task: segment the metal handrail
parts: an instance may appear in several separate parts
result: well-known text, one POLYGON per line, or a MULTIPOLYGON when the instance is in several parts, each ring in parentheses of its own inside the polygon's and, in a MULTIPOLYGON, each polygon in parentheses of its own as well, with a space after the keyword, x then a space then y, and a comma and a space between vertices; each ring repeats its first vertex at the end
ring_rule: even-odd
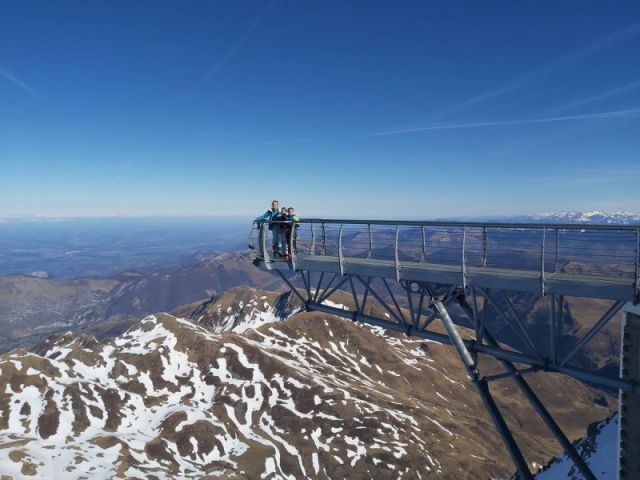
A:
MULTIPOLYGON (((404 226, 462 227, 479 227, 496 228, 519 229, 541 229, 546 226, 549 229, 574 230, 624 231, 637 231, 638 225, 610 224, 575 224, 553 223, 517 223, 499 222, 459 221, 422 221, 400 220, 378 220, 344 219, 310 218, 304 218, 294 223, 314 223, 337 224, 369 225, 404 226)), ((274 221, 270 223, 290 223, 292 222, 274 221)))
MULTIPOLYGON (((472 222, 318 219, 313 218, 296 221, 258 221, 263 239, 267 236, 266 226, 294 223, 299 226, 298 245, 301 249, 296 256, 339 256, 340 273, 344 273, 344 265, 347 258, 362 256, 373 261, 387 259, 394 263, 397 278, 407 262, 455 265, 460 267, 464 281, 472 268, 505 268, 538 271, 541 291, 544 296, 548 279, 555 274, 576 272, 582 275, 632 277, 637 295, 640 290, 640 228, 636 225, 624 225, 472 222), (374 227, 380 227, 375 236, 373 231, 374 227)), ((261 244, 262 253, 266 253, 267 246, 264 240, 261 244)))

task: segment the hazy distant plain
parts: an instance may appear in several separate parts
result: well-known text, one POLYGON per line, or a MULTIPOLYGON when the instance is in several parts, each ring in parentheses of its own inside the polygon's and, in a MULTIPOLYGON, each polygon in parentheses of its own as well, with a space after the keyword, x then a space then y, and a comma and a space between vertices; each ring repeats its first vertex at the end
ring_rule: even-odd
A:
POLYGON ((30 274, 34 272, 45 272, 50 276, 61 278, 76 278, 110 276, 126 270, 141 270, 170 268, 184 263, 200 253, 213 253, 237 249, 245 247, 250 220, 243 218, 175 217, 171 218, 103 218, 69 219, 54 221, 11 221, 0 224, 0 275, 13 274, 30 274))

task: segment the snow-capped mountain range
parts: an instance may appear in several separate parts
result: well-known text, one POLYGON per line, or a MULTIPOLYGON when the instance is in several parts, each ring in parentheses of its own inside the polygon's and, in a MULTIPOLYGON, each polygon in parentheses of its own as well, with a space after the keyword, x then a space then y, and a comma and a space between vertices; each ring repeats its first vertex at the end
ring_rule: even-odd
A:
POLYGON ((468 221, 491 222, 520 223, 547 223, 570 224, 596 224, 619 225, 640 225, 640 213, 622 212, 606 212, 594 210, 592 211, 573 211, 545 212, 527 215, 493 215, 450 217, 438 219, 445 221, 468 221))
POLYGON ((586 223, 609 224, 625 225, 632 224, 640 224, 640 214, 627 212, 604 212, 595 210, 586 212, 573 211, 551 212, 542 213, 530 216, 532 219, 540 222, 561 223, 586 223))

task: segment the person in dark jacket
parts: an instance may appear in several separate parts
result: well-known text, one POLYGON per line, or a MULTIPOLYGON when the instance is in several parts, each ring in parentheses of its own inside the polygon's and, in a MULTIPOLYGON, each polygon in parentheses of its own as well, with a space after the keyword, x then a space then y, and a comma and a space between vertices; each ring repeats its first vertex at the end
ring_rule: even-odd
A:
POLYGON ((280 215, 279 206, 279 202, 273 199, 271 208, 262 215, 253 220, 258 223, 269 222, 268 228, 272 233, 272 248, 274 257, 282 256, 282 244, 281 239, 280 224, 276 223, 271 223, 277 221, 280 215))
POLYGON ((289 256, 293 254, 297 250, 296 233, 296 229, 299 225, 295 222, 300 222, 300 218, 296 215, 293 207, 289 207, 287 210, 287 214, 283 217, 284 224, 282 224, 282 229, 284 234, 285 254, 284 259, 289 261, 289 256))

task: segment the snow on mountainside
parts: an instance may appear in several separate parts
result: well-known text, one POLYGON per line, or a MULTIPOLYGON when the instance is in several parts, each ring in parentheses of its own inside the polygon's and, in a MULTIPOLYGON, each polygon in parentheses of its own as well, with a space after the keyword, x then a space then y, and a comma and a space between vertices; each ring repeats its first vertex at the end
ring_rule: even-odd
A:
POLYGON ((640 224, 640 214, 636 214, 627 212, 618 212, 610 213, 598 211, 581 212, 575 211, 563 211, 552 213, 542 213, 530 216, 533 220, 541 222, 562 223, 585 223, 608 224, 640 224))
MULTIPOLYGON (((617 447, 618 437, 618 416, 616 415, 601 422, 592 424, 588 430, 588 435, 577 443, 577 449, 581 456, 586 459, 588 465, 598 480, 617 480, 617 463, 618 451, 617 447)), ((584 480, 582 476, 569 458, 564 454, 554 458, 542 471, 535 476, 535 480, 584 480)))
MULTIPOLYGON (((509 478, 513 468, 477 393, 473 390, 455 353, 449 347, 362 326, 318 312, 301 312, 292 297, 249 289, 234 289, 203 304, 184 307, 186 319, 167 314, 150 315, 116 338, 103 344, 88 336, 69 334, 53 337, 31 350, 17 349, 0 356, 0 478, 76 479, 147 478, 168 479, 235 478, 239 479, 354 478, 509 478)), ((532 374, 530 383, 574 439, 584 435, 585 424, 608 416, 612 409, 594 402, 601 394, 563 376, 532 374)), ((514 433, 532 463, 543 464, 558 448, 511 383, 495 383, 494 394, 510 424, 522 427, 514 433)))

